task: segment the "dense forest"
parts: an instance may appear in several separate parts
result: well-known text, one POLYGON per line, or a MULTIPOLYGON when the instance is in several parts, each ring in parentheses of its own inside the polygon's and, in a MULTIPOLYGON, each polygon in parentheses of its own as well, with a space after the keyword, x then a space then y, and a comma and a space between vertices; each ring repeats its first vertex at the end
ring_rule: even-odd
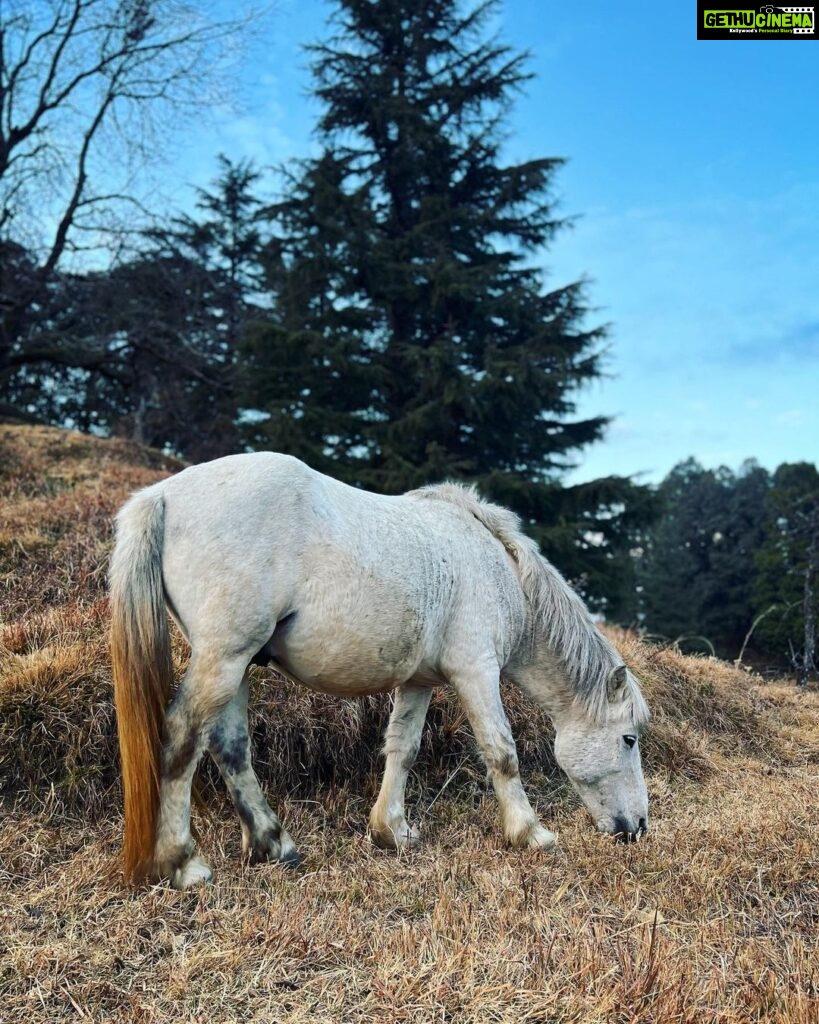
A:
POLYGON ((736 473, 725 467, 708 471, 691 458, 673 468, 656 490, 661 504, 658 516, 645 532, 643 543, 634 551, 634 619, 646 632, 678 642, 688 650, 708 651, 730 659, 751 658, 760 664, 789 665, 804 683, 815 670, 815 591, 819 574, 819 472, 813 463, 782 464, 772 473, 749 460, 736 473))
POLYGON ((605 433, 607 419, 577 417, 577 389, 600 375, 606 329, 594 322, 583 282, 550 289, 541 262, 566 222, 557 215, 553 191, 562 160, 546 156, 514 164, 504 160, 505 116, 528 75, 525 55, 513 52, 489 31, 494 2, 467 9, 453 0, 373 4, 367 0, 335 0, 332 36, 309 49, 315 95, 320 103, 315 155, 272 173, 222 154, 211 187, 199 191, 193 211, 127 219, 127 195, 111 193, 94 160, 109 123, 121 125, 179 91, 194 90, 210 50, 236 25, 174 27, 173 4, 102 2, 8 6, 0 41, 0 415, 128 437, 196 461, 252 448, 285 450, 354 485, 394 493, 446 477, 464 480, 517 511, 544 551, 605 617, 696 649, 791 666, 803 682, 814 671, 819 475, 812 464, 706 470, 692 460, 681 464, 655 489, 617 476, 569 486, 565 475, 605 433), (111 256, 99 267, 101 231, 111 256))

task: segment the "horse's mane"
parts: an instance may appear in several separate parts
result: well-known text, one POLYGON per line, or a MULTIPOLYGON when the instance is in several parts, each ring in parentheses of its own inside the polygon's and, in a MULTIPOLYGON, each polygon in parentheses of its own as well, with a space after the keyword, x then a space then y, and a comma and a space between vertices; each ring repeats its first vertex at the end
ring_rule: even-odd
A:
MULTIPOLYGON (((512 511, 482 499, 474 487, 449 482, 421 488, 410 493, 416 496, 441 500, 455 505, 471 514, 501 542, 515 563, 523 592, 530 606, 534 633, 541 634, 554 654, 561 660, 577 701, 583 704, 591 717, 597 721, 605 720, 608 706, 607 688, 611 672, 624 663, 617 651, 596 627, 584 603, 559 572, 540 552, 537 543, 523 533, 519 517, 512 511)), ((632 675, 628 673, 628 695, 635 724, 641 724, 648 719, 648 708, 632 675)))

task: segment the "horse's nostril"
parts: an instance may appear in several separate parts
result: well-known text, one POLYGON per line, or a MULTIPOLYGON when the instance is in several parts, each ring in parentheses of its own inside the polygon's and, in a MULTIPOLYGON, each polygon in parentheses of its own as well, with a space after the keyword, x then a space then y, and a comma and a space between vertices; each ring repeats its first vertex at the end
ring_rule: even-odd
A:
POLYGON ((648 828, 647 818, 643 817, 639 817, 636 829, 631 822, 622 817, 616 817, 614 821, 613 833, 617 841, 621 843, 632 843, 637 841, 641 834, 647 832, 648 828))
POLYGON ((621 817, 614 818, 614 834, 618 842, 626 843, 632 840, 632 834, 629 829, 628 823, 621 817))

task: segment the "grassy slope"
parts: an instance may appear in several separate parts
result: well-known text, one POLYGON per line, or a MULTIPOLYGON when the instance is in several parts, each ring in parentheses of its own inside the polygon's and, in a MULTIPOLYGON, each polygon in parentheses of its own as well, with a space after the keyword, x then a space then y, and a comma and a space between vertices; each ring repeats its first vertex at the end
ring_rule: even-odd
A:
POLYGON ((559 855, 521 854, 502 849, 495 813, 461 713, 444 695, 436 696, 410 796, 413 820, 421 820, 427 843, 422 852, 399 858, 373 850, 363 833, 367 809, 377 784, 377 746, 387 701, 338 702, 287 689, 260 671, 255 686, 255 736, 262 782, 276 798, 308 861, 302 875, 240 865, 237 829, 209 772, 215 812, 199 825, 218 876, 208 891, 180 894, 162 887, 128 890, 117 877, 118 790, 105 635, 104 577, 112 514, 130 490, 174 469, 173 461, 119 442, 103 442, 47 428, 0 427, 0 801, 0 887, 0 1020, 211 1021, 772 1021, 815 1022, 819 1017, 819 875, 816 813, 819 754, 819 697, 781 685, 759 686, 747 675, 715 660, 684 658, 619 635, 621 650, 642 679, 656 719, 645 746, 654 827, 648 841, 624 849, 597 835, 552 766, 547 722, 510 691, 507 704, 521 750, 525 781, 542 814, 562 835, 559 855))

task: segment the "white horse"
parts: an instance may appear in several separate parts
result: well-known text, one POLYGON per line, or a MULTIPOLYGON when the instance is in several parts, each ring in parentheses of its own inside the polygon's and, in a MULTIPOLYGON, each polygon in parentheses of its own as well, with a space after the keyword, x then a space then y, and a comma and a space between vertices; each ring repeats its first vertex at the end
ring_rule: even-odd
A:
POLYGON ((288 677, 316 690, 346 696, 395 691, 385 745, 386 773, 369 821, 371 835, 383 846, 403 849, 419 839, 405 818, 404 793, 434 686, 449 685, 463 704, 498 797, 506 839, 514 846, 551 848, 557 837, 539 823, 520 782, 516 749, 498 690, 501 675, 515 683, 549 714, 555 726, 555 755, 601 830, 631 840, 647 829, 647 796, 637 736, 649 713, 636 682, 611 644, 595 627, 582 601, 524 534, 514 513, 481 500, 473 490, 449 483, 387 497, 345 486, 286 455, 259 453, 233 456, 193 467, 133 495, 120 512, 111 568, 112 653, 125 804, 125 866, 128 877, 165 876, 179 889, 210 880, 211 869, 197 852, 190 831, 191 786, 197 763, 207 747, 221 771, 240 818, 244 850, 253 861, 268 859, 294 866, 301 858, 260 788, 251 764, 247 723, 248 665, 272 662, 288 677), (166 606, 191 644, 191 662, 168 711, 172 671, 166 606))

